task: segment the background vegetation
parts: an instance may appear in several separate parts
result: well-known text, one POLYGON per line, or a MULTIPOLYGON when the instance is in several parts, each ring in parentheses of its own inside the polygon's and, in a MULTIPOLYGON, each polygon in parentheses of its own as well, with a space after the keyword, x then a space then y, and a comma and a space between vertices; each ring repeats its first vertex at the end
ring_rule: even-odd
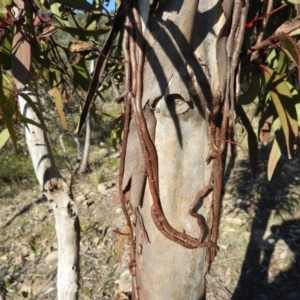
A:
MULTIPOLYGON (((266 146, 267 176, 270 181, 281 158, 281 164, 287 164, 286 158, 292 158, 297 154, 299 145, 300 108, 299 91, 299 81, 300 55, 298 41, 300 26, 298 5, 299 1, 258 1, 251 1, 243 46, 240 56, 241 61, 240 76, 241 87, 239 99, 236 105, 236 119, 231 111, 232 132, 228 135, 233 158, 237 143, 249 152, 253 177, 263 168, 259 159, 259 148, 266 146), (246 133, 247 145, 242 142, 246 133), (236 122, 239 138, 234 130, 236 122)), ((30 67, 29 88, 38 90, 40 95, 40 116, 44 121, 48 131, 57 164, 63 166, 65 174, 69 172, 64 154, 59 143, 59 135, 65 133, 72 133, 76 130, 92 78, 89 69, 91 61, 98 58, 114 18, 114 13, 108 14, 104 9, 99 13, 103 1, 94 1, 91 5, 84 1, 79 6, 66 0, 58 1, 29 1, 24 1, 25 5, 22 17, 26 19, 24 27, 33 46, 32 59, 30 67), (90 43, 77 51, 71 51, 68 44, 78 41, 90 43)), ((11 199, 21 188, 33 188, 37 184, 23 136, 23 128, 28 120, 22 119, 15 96, 14 79, 12 75, 14 35, 21 29, 12 9, 14 3, 18 6, 18 1, 4 0, 0 6, 0 61, 1 65, 0 88, 0 163, 0 199, 11 199)), ((91 105, 92 123, 91 154, 89 158, 90 167, 93 172, 85 176, 84 180, 95 185, 112 180, 117 170, 118 158, 109 156, 120 147, 122 131, 122 107, 114 100, 122 94, 123 69, 120 48, 121 33, 115 39, 103 76, 103 80, 91 105)), ((73 139, 66 135, 65 142, 68 156, 74 165, 76 161, 76 147, 73 139)), ((267 197, 276 193, 276 180, 273 186, 257 188, 254 192, 267 197)), ((9 290, 10 281, 4 276, 0 284, 2 290, 9 290)), ((287 201, 288 210, 298 209, 298 199, 295 195, 295 205, 287 201)), ((35 241, 28 238, 33 252, 38 254, 39 250, 35 241)), ((233 184, 228 187, 229 193, 233 194, 242 187, 233 184)), ((291 173, 293 183, 298 184, 297 174, 291 173)), ((91 225, 83 223, 83 231, 88 231, 91 225)), ((82 146, 86 137, 82 133, 79 137, 82 146)), ((20 228, 24 227, 25 220, 20 219, 20 228)), ((284 196, 277 201, 286 201, 284 196)), ((257 203, 247 203, 256 207, 257 203)), ((92 298, 90 294, 82 297, 92 298)), ((287 186, 289 181, 284 181, 287 186)))

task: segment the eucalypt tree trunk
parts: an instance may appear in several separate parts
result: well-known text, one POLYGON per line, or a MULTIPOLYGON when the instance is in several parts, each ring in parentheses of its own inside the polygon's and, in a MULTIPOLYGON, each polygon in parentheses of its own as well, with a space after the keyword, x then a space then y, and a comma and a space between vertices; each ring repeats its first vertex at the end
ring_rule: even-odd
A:
POLYGON ((130 230, 131 250, 131 262, 129 267, 133 278, 133 299, 155 299, 160 300, 205 299, 205 275, 217 252, 218 221, 220 207, 226 139, 230 113, 235 99, 234 89, 237 63, 239 55, 248 5, 247 1, 204 1, 147 1, 127 1, 126 18, 124 26, 123 47, 125 66, 125 120, 120 172, 119 191, 123 209, 130 230))
POLYGON ((79 252, 80 230, 77 207, 72 197, 71 191, 69 186, 60 174, 54 162, 49 143, 46 131, 41 124, 41 120, 36 113, 39 106, 36 94, 26 90, 26 88, 19 89, 18 101, 22 115, 30 121, 24 126, 25 134, 25 138, 32 161, 35 173, 41 188, 48 200, 54 214, 55 220, 55 227, 58 245, 57 283, 57 299, 62 300, 74 300, 78 299, 79 278, 79 252))
MULTIPOLYGON (((58 249, 57 280, 57 300, 74 300, 78 299, 79 280, 79 252, 80 230, 77 206, 73 199, 72 193, 70 187, 60 174, 54 161, 50 146, 46 128, 44 124, 42 112, 38 99, 38 93, 37 84, 34 89, 31 71, 32 49, 30 34, 24 24, 26 19, 21 16, 12 41, 12 73, 17 93, 16 97, 18 101, 22 119, 26 124, 24 127, 26 144, 33 164, 34 171, 42 191, 47 198, 54 214, 58 249), (27 87, 30 86, 31 90, 27 87)), ((21 9, 19 13, 23 13, 21 9)))

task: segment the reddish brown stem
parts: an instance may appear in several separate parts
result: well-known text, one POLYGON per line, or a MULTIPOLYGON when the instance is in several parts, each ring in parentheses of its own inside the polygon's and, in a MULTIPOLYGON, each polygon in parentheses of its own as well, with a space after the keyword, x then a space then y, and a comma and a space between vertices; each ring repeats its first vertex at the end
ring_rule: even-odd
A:
POLYGON ((280 10, 288 5, 289 4, 282 4, 281 6, 277 8, 270 12, 267 11, 267 12, 264 16, 258 17, 257 16, 252 19, 252 20, 243 26, 246 28, 251 28, 254 24, 255 23, 260 20, 262 20, 269 17, 270 16, 280 10))
POLYGON ((123 212, 127 221, 127 225, 130 229, 130 234, 131 250, 130 257, 131 255, 130 269, 133 279, 133 291, 135 291, 135 299, 138 300, 139 296, 137 287, 136 274, 135 265, 136 267, 135 252, 135 236, 134 227, 132 224, 128 211, 126 207, 126 202, 124 192, 122 188, 123 184, 123 178, 125 167, 125 161, 129 130, 129 125, 131 117, 131 94, 130 90, 132 77, 131 74, 130 62, 129 45, 129 33, 128 33, 130 21, 128 15, 125 20, 125 27, 122 45, 125 61, 124 71, 125 75, 125 90, 127 92, 124 98, 125 106, 125 120, 124 125, 122 146, 120 166, 119 177, 119 195, 123 212))
POLYGON ((217 245, 210 242, 200 243, 198 239, 192 237, 178 231, 169 224, 162 210, 161 203, 159 197, 158 170, 158 163, 156 150, 150 138, 143 112, 141 103, 142 99, 143 83, 143 68, 144 64, 143 41, 140 17, 137 9, 135 6, 133 9, 136 49, 135 53, 137 54, 136 60, 137 64, 136 71, 132 70, 133 76, 136 76, 136 94, 133 98, 132 105, 134 115, 142 148, 147 169, 148 180, 149 186, 153 201, 153 204, 151 210, 151 214, 154 222, 159 231, 167 238, 185 247, 191 249, 205 247, 217 247, 217 245))

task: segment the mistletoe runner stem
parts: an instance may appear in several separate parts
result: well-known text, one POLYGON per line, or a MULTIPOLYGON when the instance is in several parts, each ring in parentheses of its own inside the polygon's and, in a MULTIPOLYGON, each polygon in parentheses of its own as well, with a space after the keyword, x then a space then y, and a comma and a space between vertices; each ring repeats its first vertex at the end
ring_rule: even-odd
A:
MULTIPOLYGON (((221 127, 217 127, 216 121, 220 118, 214 114, 212 117, 211 132, 215 133, 215 148, 214 153, 210 157, 214 159, 213 170, 214 193, 213 196, 213 218, 210 238, 211 242, 216 243, 218 234, 219 218, 222 194, 223 176, 224 152, 226 145, 226 138, 228 126, 228 122, 230 110, 234 113, 234 107, 236 100, 234 90, 238 61, 243 39, 247 14, 249 7, 249 0, 243 1, 235 1, 231 28, 226 48, 227 54, 227 78, 226 83, 225 98, 223 104, 221 127)), ((213 261, 216 255, 216 249, 211 247, 211 261, 213 261)))
POLYGON ((121 157, 120 161, 119 182, 119 195, 122 208, 124 214, 127 222, 127 225, 130 229, 130 235, 131 251, 130 255, 131 259, 129 267, 133 279, 132 282, 133 286, 132 288, 134 295, 134 300, 139 300, 139 296, 136 277, 136 273, 135 244, 135 225, 131 222, 128 210, 124 192, 122 189, 123 183, 123 178, 125 166, 125 161, 126 153, 129 131, 129 127, 131 116, 131 101, 132 95, 130 91, 132 78, 131 74, 130 57, 130 48, 129 50, 130 39, 129 35, 130 29, 130 21, 128 16, 126 16, 125 23, 125 28, 123 38, 122 47, 124 55, 125 88, 126 94, 124 98, 125 106, 125 117, 122 146, 121 157))
MULTIPOLYGON (((131 48, 131 59, 133 53, 137 55, 134 60, 133 58, 131 63, 132 71, 131 69, 132 83, 136 83, 136 92, 134 85, 132 89, 133 97, 132 105, 133 113, 137 125, 139 138, 143 152, 146 165, 149 186, 153 201, 153 204, 151 210, 151 214, 154 222, 159 231, 167 238, 181 245, 186 248, 191 249, 209 247, 219 248, 215 243, 207 242, 200 242, 199 239, 192 237, 184 233, 180 232, 171 226, 167 220, 163 212, 159 196, 158 164, 158 160, 156 150, 148 131, 142 107, 143 79, 144 56, 143 45, 142 29, 140 16, 135 2, 133 6, 133 25, 135 37, 135 51, 131 48)), ((200 220, 200 230, 202 225, 200 220)))

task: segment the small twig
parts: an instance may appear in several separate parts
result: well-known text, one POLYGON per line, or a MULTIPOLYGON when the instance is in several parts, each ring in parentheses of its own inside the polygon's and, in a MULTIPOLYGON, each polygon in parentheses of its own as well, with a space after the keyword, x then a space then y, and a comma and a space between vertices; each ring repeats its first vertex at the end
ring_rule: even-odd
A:
POLYGON ((234 257, 229 258, 221 260, 215 261, 214 261, 213 265, 215 265, 223 263, 228 261, 233 260, 237 258, 243 257, 245 256, 244 252, 243 254, 234 256, 234 257))
MULTIPOLYGON (((270 15, 274 13, 274 10, 271 14, 271 11, 273 7, 273 0, 268 0, 267 2, 267 6, 265 16, 263 19, 262 26, 261 30, 257 37, 255 45, 257 45, 261 43, 265 32, 266 27, 268 23, 270 15)), ((256 51, 251 54, 250 61, 253 61, 257 59, 259 53, 257 52, 259 51, 256 51)), ((246 28, 246 25, 245 26, 246 28)))
MULTIPOLYGON (((281 6, 274 10, 272 12, 266 13, 266 15, 259 17, 254 17, 251 21, 246 24, 245 23, 245 28, 251 28, 254 24, 256 22, 260 20, 263 20, 267 18, 278 11, 287 6, 289 4, 282 4, 281 6)), ((271 0, 269 1, 268 2, 268 7, 270 3, 269 2, 273 2, 273 0, 271 0)), ((268 8, 267 11, 268 12, 268 8)))
POLYGON ((81 28, 78 23, 75 17, 74 18, 73 9, 69 8, 70 13, 73 20, 76 26, 76 28, 81 28))
POLYGON ((106 57, 108 56, 111 50, 111 47, 117 35, 121 29, 124 23, 125 18, 125 14, 127 11, 127 1, 122 1, 117 13, 114 23, 102 49, 103 56, 100 55, 96 64, 94 73, 91 82, 80 118, 78 126, 75 132, 78 136, 79 135, 88 112, 92 101, 96 93, 98 86, 103 82, 102 77, 107 61, 106 57))
POLYGON ((48 39, 52 47, 51 46, 51 51, 53 54, 58 63, 60 63, 65 74, 67 73, 67 67, 64 63, 60 54, 57 48, 57 45, 52 36, 49 36, 48 39))
POLYGON ((100 261, 99 260, 99 258, 95 257, 94 257, 91 255, 86 253, 80 252, 80 256, 83 256, 87 258, 96 262, 100 261))
POLYGON ((251 55, 253 52, 264 48, 269 46, 273 46, 273 44, 274 42, 279 40, 279 34, 284 33, 288 34, 300 28, 300 20, 295 20, 294 18, 294 20, 286 22, 278 28, 277 29, 274 33, 274 34, 270 36, 270 37, 258 44, 253 46, 248 50, 247 51, 247 55, 251 55))

